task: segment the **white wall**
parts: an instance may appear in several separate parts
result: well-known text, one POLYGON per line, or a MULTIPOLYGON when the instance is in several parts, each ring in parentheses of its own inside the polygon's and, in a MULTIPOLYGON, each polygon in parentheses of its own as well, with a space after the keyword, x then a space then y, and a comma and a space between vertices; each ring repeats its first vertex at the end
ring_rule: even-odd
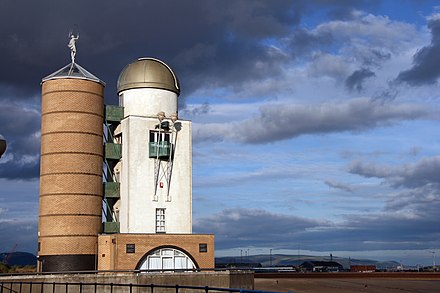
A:
MULTIPOLYGON (((149 158, 149 133, 159 122, 155 115, 163 110, 168 116, 177 110, 177 95, 169 91, 149 89, 135 89, 122 92, 124 111, 125 118, 121 122, 122 138, 121 195, 119 216, 121 233, 155 233, 156 225, 156 208, 165 208, 166 233, 192 233, 192 138, 190 121, 177 121, 176 125, 180 125, 177 135, 176 145, 170 186, 169 197, 167 195, 167 180, 162 177, 163 188, 157 187, 157 197, 154 196, 155 190, 155 158, 149 158), (175 101, 171 101, 174 95, 175 101)), ((168 163, 161 161, 162 167, 166 167, 168 163)))

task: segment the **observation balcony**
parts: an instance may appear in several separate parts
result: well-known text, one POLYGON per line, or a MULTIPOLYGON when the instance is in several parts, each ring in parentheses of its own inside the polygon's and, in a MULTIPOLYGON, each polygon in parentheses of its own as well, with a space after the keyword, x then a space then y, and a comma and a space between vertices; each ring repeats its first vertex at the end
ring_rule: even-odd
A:
POLYGON ((104 151, 104 155, 106 159, 115 160, 120 160, 122 156, 122 144, 110 143, 105 143, 104 151))
POLYGON ((105 120, 108 122, 120 122, 124 117, 124 108, 122 107, 111 105, 106 105, 105 108, 105 120))
POLYGON ((103 233, 108 234, 112 234, 119 233, 120 229, 120 223, 118 222, 103 222, 103 233))
POLYGON ((120 183, 118 182, 104 182, 103 185, 104 193, 104 197, 106 198, 119 199, 120 197, 120 183))
POLYGON ((170 143, 166 141, 161 141, 159 142, 150 142, 149 145, 149 157, 152 158, 167 158, 170 156, 171 150, 171 143, 170 143))

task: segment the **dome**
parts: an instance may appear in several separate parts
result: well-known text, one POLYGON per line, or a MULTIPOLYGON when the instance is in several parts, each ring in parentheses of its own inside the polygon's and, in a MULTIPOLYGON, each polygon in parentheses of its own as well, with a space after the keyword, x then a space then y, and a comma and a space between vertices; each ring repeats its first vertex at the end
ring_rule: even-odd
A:
POLYGON ((141 58, 136 61, 127 65, 122 71, 118 79, 117 86, 118 95, 122 91, 137 88, 154 88, 168 90, 174 92, 178 95, 180 94, 180 87, 178 79, 170 67, 160 60, 153 58, 141 58))

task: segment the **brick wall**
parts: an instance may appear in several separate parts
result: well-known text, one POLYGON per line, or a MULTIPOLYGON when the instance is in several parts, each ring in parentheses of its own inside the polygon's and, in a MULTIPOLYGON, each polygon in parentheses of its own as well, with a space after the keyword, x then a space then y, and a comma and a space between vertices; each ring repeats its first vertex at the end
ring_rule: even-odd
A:
POLYGON ((160 247, 171 247, 178 248, 191 256, 197 264, 199 268, 214 268, 214 235, 204 234, 115 234, 113 235, 100 235, 98 243, 98 270, 129 270, 136 269, 140 261, 147 253, 160 247), (135 244, 135 253, 126 253, 126 244, 135 244), (199 252, 199 244, 207 244, 207 252, 199 252))

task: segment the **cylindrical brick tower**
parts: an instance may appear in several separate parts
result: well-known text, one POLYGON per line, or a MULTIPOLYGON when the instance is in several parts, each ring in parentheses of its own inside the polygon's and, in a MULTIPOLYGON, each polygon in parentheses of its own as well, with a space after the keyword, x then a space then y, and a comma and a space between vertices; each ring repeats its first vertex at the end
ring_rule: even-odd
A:
POLYGON ((40 173, 40 199, 38 241, 38 251, 39 271, 47 272, 91 270, 96 269, 97 237, 102 229, 102 177, 103 143, 104 87, 104 83, 81 67, 77 63, 72 63, 43 79, 42 84, 41 162, 40 173))

